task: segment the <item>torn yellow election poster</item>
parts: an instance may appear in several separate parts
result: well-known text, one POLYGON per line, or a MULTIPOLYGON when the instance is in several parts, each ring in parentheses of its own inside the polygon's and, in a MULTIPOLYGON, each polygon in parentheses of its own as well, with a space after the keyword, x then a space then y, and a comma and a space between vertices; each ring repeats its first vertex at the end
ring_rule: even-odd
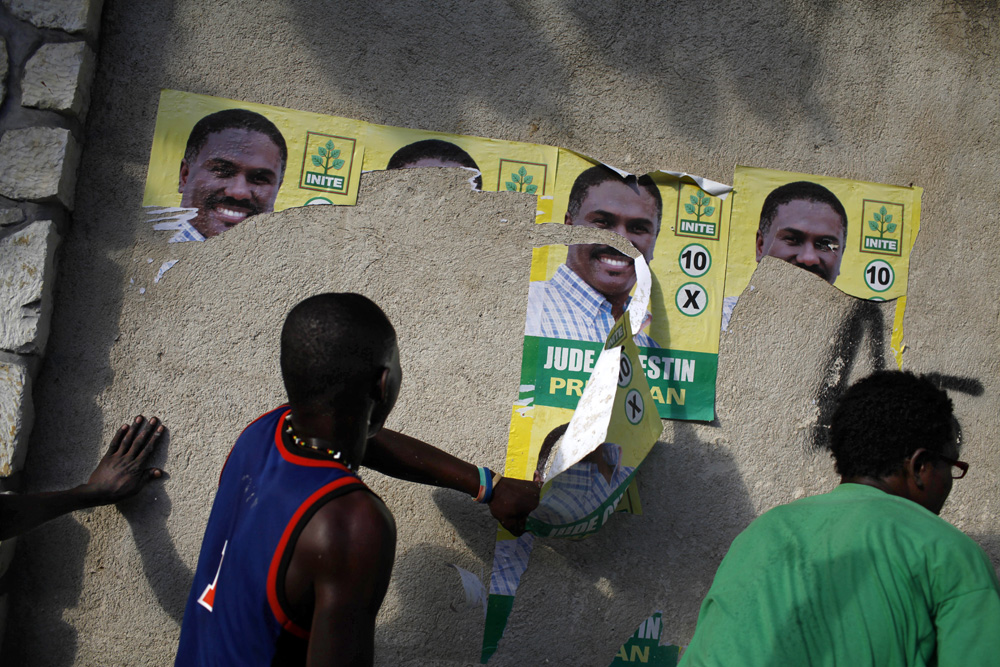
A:
MULTIPOLYGON (((730 187, 690 175, 659 171, 637 177, 560 148, 552 217, 555 222, 608 229, 630 241, 648 264, 652 274, 647 320, 634 328, 640 366, 645 373, 660 417, 709 421, 713 419, 723 290, 727 263, 729 208, 726 199, 730 187)), ((614 322, 634 296, 635 276, 633 259, 607 244, 582 244, 570 246, 544 246, 533 250, 523 354, 521 402, 530 398, 536 405, 574 408, 589 374, 588 361, 594 358, 614 322)))
MULTIPOLYGON (((364 164, 364 171, 430 167, 467 168, 471 186, 476 190, 521 193, 544 198, 551 197, 556 184, 558 149, 551 146, 386 126, 371 125, 367 137, 364 164)), ((540 222, 548 219, 535 218, 540 222)))
MULTIPOLYGON (((732 215, 722 329, 726 330, 739 296, 748 285, 758 262, 765 256, 773 256, 805 269, 846 293, 859 298, 878 301, 897 299, 906 295, 909 258, 919 227, 922 189, 798 173, 737 166, 735 173, 732 215)), ((893 348, 899 351, 901 343, 901 333, 893 333, 893 348)), ((902 300, 897 305, 897 325, 901 323, 902 300)))
POLYGON ((143 203, 150 215, 155 216, 155 230, 172 231, 171 242, 203 240, 228 230, 254 215, 310 204, 355 204, 368 124, 361 121, 171 90, 161 90, 143 203))
POLYGON ((634 258, 635 296, 624 313, 614 324, 596 355, 583 355, 579 363, 588 368, 589 380, 581 384, 582 394, 574 410, 566 407, 527 404, 514 407, 505 473, 510 476, 544 481, 539 507, 528 517, 526 534, 516 538, 500 528, 498 536, 488 598, 486 623, 481 661, 486 661, 495 651, 504 630, 522 574, 526 570, 536 536, 582 538, 599 531, 618 509, 632 509, 634 490, 630 493, 637 469, 663 429, 644 373, 632 332, 645 321, 651 281, 649 269, 641 255, 634 258))

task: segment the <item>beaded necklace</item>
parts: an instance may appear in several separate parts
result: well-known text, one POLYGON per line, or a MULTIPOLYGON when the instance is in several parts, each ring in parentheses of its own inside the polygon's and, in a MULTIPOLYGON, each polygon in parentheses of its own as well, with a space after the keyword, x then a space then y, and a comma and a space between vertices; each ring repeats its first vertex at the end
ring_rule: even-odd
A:
POLYGON ((285 431, 291 436, 293 443, 297 446, 302 447, 327 454, 350 470, 354 472, 355 466, 347 461, 345 456, 338 450, 328 447, 331 443, 326 440, 318 438, 301 438, 295 434, 291 420, 290 412, 285 418, 286 426, 285 431))

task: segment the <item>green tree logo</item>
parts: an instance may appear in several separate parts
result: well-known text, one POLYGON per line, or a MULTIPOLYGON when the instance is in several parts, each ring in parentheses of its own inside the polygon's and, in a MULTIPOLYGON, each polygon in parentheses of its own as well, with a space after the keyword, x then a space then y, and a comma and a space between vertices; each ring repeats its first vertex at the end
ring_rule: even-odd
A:
POLYGON ((702 216, 709 217, 715 212, 715 207, 709 205, 712 197, 705 195, 703 191, 699 190, 697 195, 690 195, 690 203, 685 204, 684 209, 690 215, 695 215, 698 223, 702 220, 702 216))
POLYGON ((897 223, 891 223, 893 216, 887 213, 886 207, 882 206, 879 211, 873 214, 873 219, 867 222, 869 227, 872 231, 879 233, 879 239, 884 238, 885 234, 892 234, 897 228, 897 223))
POLYGON ((530 194, 536 194, 538 185, 532 184, 533 177, 527 174, 525 167, 521 166, 516 173, 511 173, 511 181, 505 182, 507 191, 516 192, 522 192, 530 194))
POLYGON ((339 158, 341 151, 336 149, 332 140, 328 140, 325 145, 320 145, 317 149, 318 155, 311 156, 312 163, 317 167, 323 169, 324 175, 327 175, 331 169, 338 170, 344 166, 345 160, 339 158))

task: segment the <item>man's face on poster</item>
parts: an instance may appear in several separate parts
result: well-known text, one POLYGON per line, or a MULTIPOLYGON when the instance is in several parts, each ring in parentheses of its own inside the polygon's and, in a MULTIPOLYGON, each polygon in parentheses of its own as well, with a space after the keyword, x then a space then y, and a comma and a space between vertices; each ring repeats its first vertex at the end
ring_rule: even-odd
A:
POLYGON ((778 258, 810 271, 833 285, 839 274, 845 237, 844 222, 838 213, 827 203, 804 200, 793 200, 778 207, 767 233, 763 235, 758 231, 756 237, 756 257, 757 263, 766 255, 778 258))
POLYGON ((205 238, 217 235, 238 224, 250 216, 273 211, 275 199, 283 178, 283 170, 280 150, 268 136, 256 131, 239 128, 227 128, 208 135, 204 145, 192 161, 182 160, 179 177, 179 191, 182 195, 181 207, 198 208, 198 213, 191 223, 205 238))
MULTIPOLYGON (((651 261, 660 222, 656 200, 645 187, 639 186, 634 189, 622 181, 608 180, 590 187, 576 215, 566 214, 565 223, 608 229, 628 239, 641 253, 647 262, 651 261)), ((569 247, 566 265, 588 284, 611 301, 627 297, 637 281, 633 259, 610 246, 598 244, 577 244, 569 247)))

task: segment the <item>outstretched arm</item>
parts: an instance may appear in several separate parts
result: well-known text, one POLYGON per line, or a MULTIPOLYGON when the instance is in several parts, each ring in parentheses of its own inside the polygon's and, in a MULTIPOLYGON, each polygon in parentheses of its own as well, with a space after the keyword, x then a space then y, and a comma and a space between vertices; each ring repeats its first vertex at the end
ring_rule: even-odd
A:
POLYGON ((80 509, 116 502, 135 494, 148 480, 160 477, 163 471, 155 468, 145 469, 144 465, 165 429, 155 416, 146 421, 140 414, 131 425, 123 425, 116 433, 107 452, 91 475, 87 483, 65 491, 29 494, 0 494, 0 540, 16 536, 60 515, 80 509))
MULTIPOLYGON (((420 440, 385 428, 369 441, 363 464, 389 476, 414 482, 453 489, 476 497, 480 487, 479 471, 477 467, 420 440)), ((489 505, 491 513, 506 529, 517 535, 523 533, 527 515, 538 506, 540 485, 535 482, 504 477, 498 482, 489 505)))

